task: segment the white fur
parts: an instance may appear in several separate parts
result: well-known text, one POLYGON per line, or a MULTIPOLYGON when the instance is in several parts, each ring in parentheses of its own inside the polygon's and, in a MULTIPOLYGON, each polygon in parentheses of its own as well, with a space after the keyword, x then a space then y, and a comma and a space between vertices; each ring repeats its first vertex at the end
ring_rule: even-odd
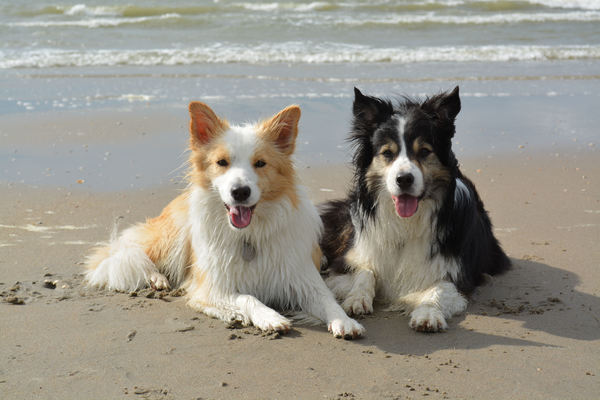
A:
POLYGON ((447 329, 447 325, 446 320, 454 315, 462 312, 466 309, 467 301, 457 290, 452 282, 442 281, 435 285, 421 292, 412 293, 402 298, 403 303, 413 310, 410 314, 410 319, 409 326, 416 330, 433 331, 443 330, 447 329))
POLYGON ((361 336, 364 332, 364 328, 346 316, 321 278, 311 259, 312 247, 319 237, 322 228, 320 218, 302 187, 298 187, 299 205, 296 210, 287 199, 269 203, 264 202, 257 205, 252 222, 248 227, 240 231, 233 230, 228 226, 226 214, 222 212, 223 202, 214 192, 196 188, 190 197, 190 220, 199 222, 191 226, 192 245, 200 262, 192 267, 204 273, 208 281, 209 291, 199 290, 192 280, 188 288, 190 306, 224 320, 240 320, 244 323, 251 322, 262 329, 289 329, 290 321, 265 305, 287 310, 300 309, 327 323, 334 336, 361 336), (242 257, 242 247, 246 241, 256 249, 256 258, 246 262, 242 257))
POLYGON ((251 191, 250 196, 245 203, 250 206, 254 205, 259 201, 261 194, 259 187, 257 184, 258 177, 253 167, 252 158, 257 142, 255 131, 253 126, 249 125, 243 126, 232 126, 229 130, 224 133, 224 141, 227 145, 230 156, 230 164, 226 172, 213 180, 213 185, 217 188, 223 202, 231 206, 236 203, 231 194, 231 190, 237 186, 248 186, 251 191))
POLYGON ((150 278, 156 274, 160 274, 153 262, 148 257, 141 246, 136 240, 136 230, 140 226, 134 226, 124 231, 118 240, 112 240, 109 244, 109 256, 100 263, 97 268, 87 271, 86 275, 86 279, 89 284, 93 286, 104 286, 111 290, 127 291, 136 290, 147 286, 150 282, 150 278))
POLYGON ((398 127, 400 143, 400 152, 397 157, 387 170, 385 179, 387 190, 393 195, 398 196, 402 194, 407 194, 418 197, 424 192, 424 181, 423 174, 419 167, 413 162, 412 162, 408 156, 406 143, 404 137, 405 123, 406 123, 405 119, 400 117, 398 120, 398 127), (414 181, 410 191, 404 192, 397 186, 397 176, 408 174, 413 174, 414 181))

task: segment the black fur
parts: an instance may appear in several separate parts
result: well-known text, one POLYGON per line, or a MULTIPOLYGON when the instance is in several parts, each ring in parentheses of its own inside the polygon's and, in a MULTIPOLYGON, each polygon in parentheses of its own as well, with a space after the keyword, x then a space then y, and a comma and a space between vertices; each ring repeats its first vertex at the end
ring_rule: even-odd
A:
MULTIPOLYGON (((375 156, 380 142, 397 130, 393 116, 403 117, 405 121, 405 143, 411 143, 417 138, 429 144, 441 164, 444 179, 435 179, 427 185, 424 195, 435 200, 438 207, 435 230, 435 238, 431 246, 431 254, 440 253, 446 257, 458 260, 462 270, 454 283, 459 291, 465 294, 471 293, 476 286, 482 283, 484 273, 494 275, 510 268, 510 262, 493 234, 491 221, 472 182, 461 173, 450 143, 455 133, 455 119, 461 108, 458 86, 452 92, 439 94, 421 102, 404 97, 395 106, 391 101, 364 95, 355 87, 352 130, 349 140, 354 147, 353 164, 355 169, 352 186, 346 198, 326 203, 321 206, 321 215, 325 228, 321 246, 329 267, 341 272, 344 268, 343 256, 353 245, 355 231, 367 228, 365 222, 377 214, 377 188, 369 187, 367 172, 375 156), (455 200, 456 178, 462 180, 469 194, 455 200)), ((410 157, 417 157, 407 144, 407 151, 410 157)))

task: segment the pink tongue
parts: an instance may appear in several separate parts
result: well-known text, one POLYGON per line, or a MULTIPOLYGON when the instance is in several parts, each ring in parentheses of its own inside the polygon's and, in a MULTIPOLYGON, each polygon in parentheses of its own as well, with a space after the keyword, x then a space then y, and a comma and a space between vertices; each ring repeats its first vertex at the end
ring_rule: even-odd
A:
POLYGON ((250 224, 252 216, 252 212, 251 208, 243 206, 229 206, 229 213, 232 224, 236 227, 241 229, 246 227, 250 224))
POLYGON ((399 196, 392 196, 393 200, 395 204, 396 211, 398 215, 404 218, 410 217, 416 213, 418 206, 418 198, 408 195, 401 195, 399 196))

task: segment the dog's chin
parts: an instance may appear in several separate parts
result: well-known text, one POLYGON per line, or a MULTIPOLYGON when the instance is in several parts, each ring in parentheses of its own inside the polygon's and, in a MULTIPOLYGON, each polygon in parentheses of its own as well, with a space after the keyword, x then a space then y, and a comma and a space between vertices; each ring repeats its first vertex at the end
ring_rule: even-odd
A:
POLYGON ((249 226, 251 222, 256 205, 250 206, 251 207, 240 205, 232 205, 224 204, 227 210, 231 226, 237 229, 243 229, 249 226))
POLYGON ((404 194, 396 195, 392 195, 392 200, 393 200, 396 212, 401 218, 409 218, 413 216, 417 212, 420 200, 420 196, 416 196, 409 194, 404 194))

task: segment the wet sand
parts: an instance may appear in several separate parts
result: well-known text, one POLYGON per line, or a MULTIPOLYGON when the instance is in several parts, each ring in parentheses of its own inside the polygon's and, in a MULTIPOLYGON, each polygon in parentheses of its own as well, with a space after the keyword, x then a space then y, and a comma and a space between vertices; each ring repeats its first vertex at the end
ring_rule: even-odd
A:
MULTIPOLYGON (((600 250, 600 161, 595 148, 564 152, 536 153, 533 148, 516 146, 512 154, 462 159, 463 171, 474 180, 489 212, 499 239, 515 265, 510 272, 491 279, 474 294, 466 314, 452 319, 446 333, 424 334, 409 330, 407 317, 380 311, 361 320, 368 332, 365 338, 355 341, 335 340, 323 326, 297 326, 287 336, 265 335, 252 328, 234 328, 186 308, 185 301, 176 291, 165 295, 143 290, 137 296, 86 289, 82 284, 82 259, 91 246, 107 239, 114 220, 119 219, 121 228, 155 215, 183 186, 171 183, 144 189, 98 192, 75 184, 68 188, 27 186, 15 183, 0 184, 0 212, 0 391, 2 398, 87 399, 99 398, 156 399, 304 398, 311 399, 423 399, 594 399, 600 392, 600 250)), ((343 195, 350 175, 346 167, 309 168, 305 164, 299 172, 316 202, 343 195)))

